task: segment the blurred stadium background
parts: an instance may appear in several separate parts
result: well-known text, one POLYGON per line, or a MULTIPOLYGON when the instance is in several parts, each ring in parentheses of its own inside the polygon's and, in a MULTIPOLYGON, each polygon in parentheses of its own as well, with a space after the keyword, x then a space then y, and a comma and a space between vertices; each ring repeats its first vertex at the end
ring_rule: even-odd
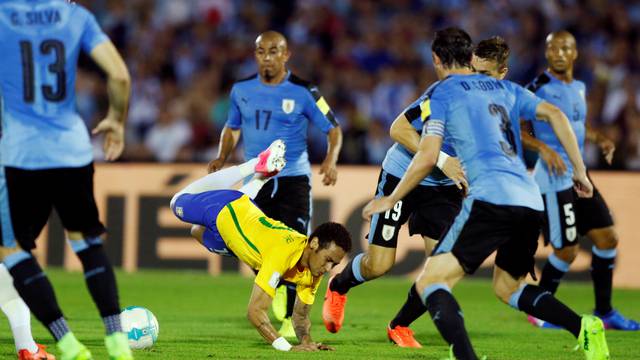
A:
MULTIPOLYGON (((138 358, 261 358, 273 356, 244 320, 243 312, 251 281, 234 275, 211 278, 204 273, 238 272, 236 261, 211 255, 189 238, 188 229, 169 212, 169 198, 182 186, 206 172, 206 164, 216 154, 219 135, 226 120, 231 84, 257 71, 253 56, 255 36, 266 29, 280 30, 288 37, 292 57, 288 67, 299 76, 317 84, 338 118, 345 135, 336 188, 324 187, 316 175, 313 185, 315 223, 330 219, 345 223, 357 240, 354 253, 366 245, 367 226, 360 218, 361 208, 374 193, 379 166, 390 144, 388 129, 395 116, 436 78, 431 65, 430 41, 434 30, 453 24, 467 29, 476 41, 496 34, 505 37, 512 49, 508 78, 524 85, 544 68, 544 38, 549 31, 566 28, 576 36, 580 53, 576 77, 588 84, 588 120, 617 143, 613 166, 607 166, 595 147, 586 145, 587 165, 596 171, 592 176, 614 212, 621 239, 615 286, 640 289, 640 245, 636 229, 640 203, 640 160, 640 1, 600 0, 503 0, 481 1, 459 0, 286 0, 276 1, 212 0, 78 0, 92 11, 125 58, 133 78, 125 155, 115 164, 98 164, 95 177, 96 195, 102 219, 109 229, 108 250, 113 263, 127 272, 151 269, 200 269, 199 273, 143 271, 135 274, 119 273, 123 305, 145 305, 157 314, 163 331, 155 351, 138 354, 138 358)), ((354 291, 346 332, 331 337, 322 328, 318 305, 312 315, 316 337, 344 350, 338 358, 444 357, 446 348, 429 321, 421 320, 418 339, 437 347, 420 352, 398 352, 385 343, 384 325, 404 298, 409 279, 382 279, 354 291), (379 293, 396 294, 379 301, 379 293), (360 343, 367 342, 366 355, 360 343)), ((487 280, 464 282, 459 289, 473 340, 494 359, 550 359, 565 351, 559 358, 579 359, 567 346, 567 339, 536 330, 494 300, 487 280)), ((93 309, 86 300, 81 277, 53 269, 53 283, 62 284, 59 296, 73 323, 98 346, 101 340, 93 309)), ((106 112, 107 96, 101 75, 88 59, 82 59, 77 82, 78 109, 89 127, 96 124, 106 112)), ((66 244, 59 220, 54 216, 38 242, 37 255, 42 264, 79 270, 79 264, 66 244)), ((424 260, 422 242, 403 233, 392 275, 414 275, 424 260)), ((584 312, 592 311, 591 284, 563 284, 559 295, 584 312)), ((611 339, 612 352, 617 359, 639 359, 636 334, 616 332, 611 339)), ((634 319, 640 317, 638 290, 616 290, 617 306, 634 319)), ((310 127, 309 146, 311 162, 320 163, 326 151, 325 135, 310 127)), ((589 280, 590 247, 585 243, 569 280, 589 280)), ((11 342, 2 338, 0 356, 11 355, 11 342)), ((102 162, 100 138, 94 145, 97 163, 102 162)), ((539 252, 540 263, 551 250, 542 247, 539 252)), ((37 326, 36 336, 47 339, 45 331, 37 326)), ((487 266, 479 273, 490 275, 487 266)), ((243 159, 238 151, 233 160, 243 159)))
MULTIPOLYGON (((255 73, 256 67, 253 58, 254 40, 259 33, 268 29, 280 30, 288 37, 292 56, 289 66, 299 76, 317 84, 339 118, 345 137, 340 164, 380 164, 391 142, 386 131, 398 112, 436 79, 431 64, 430 40, 434 30, 450 25, 462 26, 477 40, 498 34, 504 37, 512 48, 508 78, 522 84, 529 82, 544 68, 544 38, 549 31, 566 28, 577 37, 579 51, 577 77, 588 84, 589 122, 603 130, 618 144, 613 169, 640 170, 640 1, 582 0, 501 0, 483 1, 461 0, 282 0, 274 1, 215 0, 81 0, 96 16, 127 61, 133 78, 133 91, 128 125, 127 148, 123 161, 206 162, 215 154, 219 134, 226 120, 229 90, 234 81, 255 73)), ((104 112, 106 94, 95 69, 85 67, 78 78, 78 108, 89 125, 94 124, 104 112)), ((325 153, 325 137, 318 132, 310 136, 310 155, 313 162, 320 162, 325 153)), ((587 164, 592 168, 604 168, 605 164, 594 147, 587 147, 587 164)))

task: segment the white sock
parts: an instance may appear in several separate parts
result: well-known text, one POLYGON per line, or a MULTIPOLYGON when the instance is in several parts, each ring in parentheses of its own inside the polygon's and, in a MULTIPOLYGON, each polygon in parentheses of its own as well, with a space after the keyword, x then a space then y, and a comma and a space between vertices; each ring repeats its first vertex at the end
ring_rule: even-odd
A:
POLYGON ((5 314, 9 320, 13 335, 16 349, 16 352, 21 349, 26 349, 33 353, 37 353, 38 349, 31 333, 30 312, 28 307, 20 297, 13 285, 13 279, 4 265, 0 264, 0 308, 5 314))
POLYGON ((196 194, 208 191, 230 189, 232 186, 246 177, 255 173, 254 168, 258 161, 256 157, 244 163, 236 166, 229 167, 207 175, 193 182, 177 193, 173 198, 171 203, 172 205, 179 196, 186 193, 189 194, 196 194))
POLYGON ((258 193, 264 185, 269 179, 261 178, 263 177, 254 176, 254 178, 242 187, 239 191, 245 194, 251 198, 252 200, 256 197, 258 193))

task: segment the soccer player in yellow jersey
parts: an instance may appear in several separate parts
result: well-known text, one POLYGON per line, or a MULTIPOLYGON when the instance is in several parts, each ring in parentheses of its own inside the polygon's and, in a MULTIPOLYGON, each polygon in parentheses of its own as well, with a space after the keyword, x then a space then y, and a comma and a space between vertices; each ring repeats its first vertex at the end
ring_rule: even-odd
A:
POLYGON ((256 158, 237 166, 230 167, 208 175, 192 183, 176 194, 171 201, 171 207, 175 215, 183 221, 194 225, 191 234, 210 251, 220 255, 236 257, 257 272, 248 308, 248 318, 265 340, 278 350, 287 351, 302 351, 333 350, 328 346, 313 342, 310 335, 309 313, 323 275, 340 262, 351 249, 351 237, 344 226, 331 222, 320 225, 308 237, 265 215, 255 204, 252 199, 268 179, 278 173, 284 166, 285 145, 281 140, 277 140, 256 158), (275 290, 281 280, 296 284, 297 296, 292 317, 294 328, 300 344, 293 346, 275 330, 270 321, 267 312, 275 294, 275 290), (255 174, 254 178, 238 191, 230 190, 231 186, 245 178, 255 174))

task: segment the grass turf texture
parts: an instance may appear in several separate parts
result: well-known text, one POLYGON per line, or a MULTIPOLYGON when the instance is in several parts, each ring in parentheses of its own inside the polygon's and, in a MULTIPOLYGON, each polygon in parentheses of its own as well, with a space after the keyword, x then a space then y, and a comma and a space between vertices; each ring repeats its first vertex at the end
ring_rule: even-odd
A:
MULTIPOLYGON (((157 316, 160 326, 159 342, 150 350, 134 351, 135 359, 332 359, 371 359, 375 358, 396 359, 440 359, 447 356, 447 347, 440 337, 427 313, 412 326, 424 348, 419 350, 408 350, 395 347, 387 341, 385 327, 404 301, 410 282, 403 278, 382 278, 352 290, 348 301, 345 325, 338 334, 329 334, 320 319, 325 280, 312 311, 312 334, 314 339, 335 346, 336 352, 279 354, 263 341, 246 319, 245 314, 252 283, 251 279, 230 275, 214 278, 200 272, 145 271, 134 274, 118 273, 122 306, 136 305, 147 307, 157 316)), ((488 355, 489 360, 542 359, 583 359, 582 353, 572 351, 576 341, 568 332, 536 329, 527 322, 524 314, 513 310, 496 299, 491 290, 489 280, 462 280, 454 292, 465 314, 465 321, 477 353, 488 355)), ((92 351, 95 359, 108 359, 103 344, 103 326, 85 287, 82 274, 49 269, 48 273, 55 287, 57 296, 74 332, 92 351)), ((640 359, 640 334, 608 330, 607 337, 613 359, 640 359)), ((590 312, 593 305, 592 287, 587 283, 562 283, 558 296, 580 313, 590 312)), ((624 313, 636 319, 640 318, 640 291, 616 290, 614 294, 615 305, 624 313)), ((0 359, 14 359, 13 343, 6 320, 0 333, 0 359)), ((35 339, 55 349, 49 333, 32 318, 35 339)))

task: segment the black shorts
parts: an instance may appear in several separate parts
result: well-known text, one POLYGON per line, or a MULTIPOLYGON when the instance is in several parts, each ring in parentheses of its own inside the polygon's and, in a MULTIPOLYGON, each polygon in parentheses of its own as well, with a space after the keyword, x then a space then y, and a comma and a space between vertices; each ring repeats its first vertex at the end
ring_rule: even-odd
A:
POLYGON ((577 195, 572 188, 556 192, 542 194, 545 206, 545 219, 543 228, 543 232, 545 243, 550 243, 556 249, 561 249, 568 246, 573 246, 577 244, 578 234, 578 230, 577 223, 579 220, 576 209, 576 203, 577 195))
POLYGON ((268 216, 274 219, 281 221, 288 226, 303 234, 308 234, 308 230, 311 216, 311 191, 310 178, 304 175, 302 176, 290 176, 275 178, 268 181, 262 188, 255 198, 254 201, 263 212, 268 216))
POLYGON ((434 254, 452 252, 459 262, 466 273, 472 274, 477 270, 487 257, 497 250, 495 264, 517 279, 533 271, 534 267, 534 256, 537 248, 542 218, 542 212, 525 207, 517 206, 497 205, 478 200, 468 199, 464 201, 462 209, 447 234, 434 250, 434 254))
POLYGON ((594 184, 593 197, 589 198, 579 198, 575 193, 575 211, 577 219, 577 230, 579 234, 586 235, 590 230, 610 227, 614 225, 613 217, 610 210, 601 194, 594 184))
MULTIPOLYGON (((455 186, 418 186, 387 212, 373 215, 371 220, 370 231, 368 237, 370 244, 396 249, 399 230, 404 223, 409 221, 409 235, 419 234, 437 240, 441 238, 449 227, 460 210, 464 193, 455 186)), ((376 197, 387 196, 393 192, 400 179, 382 170, 379 176, 376 197)))
POLYGON ((49 219, 53 207, 55 209, 66 231, 82 232, 84 237, 89 238, 100 236, 107 230, 99 219, 98 212, 93 193, 93 180, 94 168, 92 163, 86 166, 77 168, 60 168, 40 170, 26 170, 9 167, 5 167, 5 172, 11 221, 16 240, 23 249, 28 251, 35 248, 35 240, 49 219))

